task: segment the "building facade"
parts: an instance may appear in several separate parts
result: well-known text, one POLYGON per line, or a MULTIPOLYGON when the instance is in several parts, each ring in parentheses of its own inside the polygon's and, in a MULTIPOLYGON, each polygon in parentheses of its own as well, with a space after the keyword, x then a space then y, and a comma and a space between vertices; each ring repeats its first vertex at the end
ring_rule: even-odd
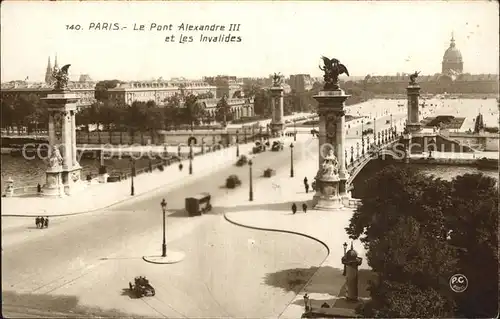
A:
MULTIPOLYGON (((53 87, 45 83, 30 83, 22 81, 14 81, 6 83, 2 83, 1 88, 1 96, 2 100, 16 99, 23 95, 25 96, 34 95, 40 98, 45 98, 53 89, 53 87)), ((95 100, 95 83, 68 82, 68 88, 80 98, 77 103, 77 107, 82 108, 90 106, 95 100)))
MULTIPOLYGON (((239 119, 243 117, 251 117, 255 115, 254 110, 254 100, 251 98, 228 98, 227 102, 230 107, 231 113, 233 119, 239 119)), ((216 98, 214 99, 203 99, 199 101, 207 112, 209 118, 215 118, 217 113, 217 103, 221 100, 216 98)))
POLYGON ((219 99, 225 96, 229 98, 235 98, 237 93, 238 92, 242 92, 243 88, 243 81, 234 76, 219 75, 215 77, 204 77, 202 80, 216 87, 216 93, 215 97, 219 99))
POLYGON ((108 99, 110 103, 119 106, 131 105, 135 101, 147 102, 152 100, 158 105, 163 105, 168 98, 178 94, 182 94, 186 95, 191 94, 195 95, 204 94, 212 94, 212 96, 216 96, 216 87, 212 86, 205 82, 199 81, 149 81, 145 82, 131 82, 119 84, 114 88, 108 90, 108 99))
POLYGON ((312 80, 310 75, 308 74, 296 74, 294 75, 290 75, 290 79, 289 79, 288 83, 290 86, 291 90, 296 91, 294 92, 300 93, 308 91, 312 89, 313 85, 313 80, 312 80))
POLYGON ((463 61, 461 53, 456 46, 453 34, 452 35, 449 47, 445 52, 443 56, 442 65, 442 74, 449 76, 455 76, 463 73, 463 61))

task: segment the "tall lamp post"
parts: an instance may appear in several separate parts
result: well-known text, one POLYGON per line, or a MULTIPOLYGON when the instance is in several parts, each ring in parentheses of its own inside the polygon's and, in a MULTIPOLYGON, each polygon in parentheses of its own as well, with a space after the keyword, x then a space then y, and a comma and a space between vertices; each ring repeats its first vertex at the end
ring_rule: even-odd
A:
POLYGON ((249 167, 249 201, 253 201, 253 189, 252 172, 252 167, 253 163, 251 159, 248 163, 249 167))
POLYGON ((135 192, 134 183, 134 177, 136 173, 135 170, 135 161, 132 157, 131 159, 131 196, 134 196, 135 192))
POLYGON ((361 134, 363 138, 364 126, 364 119, 361 119, 362 128, 361 132, 362 130, 361 134))
POLYGON ((161 204, 162 211, 163 215, 163 233, 162 252, 162 257, 166 257, 166 250, 167 252, 166 243, 166 210, 167 204, 164 198, 163 198, 160 204, 161 204))
MULTIPOLYGON (((344 257, 346 254, 348 244, 345 241, 343 245, 344 253, 344 257)), ((344 264, 343 272, 343 276, 347 275, 346 274, 346 265, 344 264)))
POLYGON ((189 174, 192 175, 193 171, 192 160, 193 162, 193 154, 192 145, 190 145, 189 158, 189 174))
POLYGON ((290 177, 294 177, 294 173, 293 160, 293 150, 294 146, 292 142, 290 145, 291 153, 291 162, 290 173, 290 177))
POLYGON ((297 130, 296 127, 296 119, 294 119, 294 141, 296 141, 297 130))
POLYGON ((238 159, 240 155, 239 144, 239 130, 237 130, 236 133, 236 156, 238 159))

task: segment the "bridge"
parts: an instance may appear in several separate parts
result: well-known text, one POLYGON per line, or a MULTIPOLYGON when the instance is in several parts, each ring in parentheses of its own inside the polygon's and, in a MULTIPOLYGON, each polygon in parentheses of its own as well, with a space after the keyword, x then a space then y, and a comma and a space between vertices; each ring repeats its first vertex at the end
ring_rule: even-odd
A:
MULTIPOLYGON (((346 157, 346 168, 349 175, 346 184, 347 190, 353 190, 353 182, 356 177, 370 161, 384 155, 388 155, 394 158, 402 155, 392 150, 392 146, 397 143, 400 137, 394 130, 392 133, 380 136, 372 143, 368 142, 366 146, 365 145, 363 136, 361 151, 358 147, 355 153, 353 145, 351 148, 351 154, 348 156, 347 148, 345 152, 346 157)), ((355 144, 359 146, 359 142, 355 144)))

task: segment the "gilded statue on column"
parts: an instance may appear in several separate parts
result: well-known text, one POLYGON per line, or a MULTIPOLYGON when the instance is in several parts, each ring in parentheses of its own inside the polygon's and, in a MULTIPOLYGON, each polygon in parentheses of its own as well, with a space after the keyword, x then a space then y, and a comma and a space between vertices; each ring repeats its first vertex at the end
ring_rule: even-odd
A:
POLYGON ((342 74, 350 75, 345 65, 341 64, 339 60, 334 58, 330 59, 326 57, 322 56, 322 59, 324 63, 323 67, 319 66, 320 70, 324 71, 324 82, 325 80, 324 89, 327 90, 339 90, 339 81, 338 76, 342 74))
POLYGON ((53 72, 53 77, 55 81, 54 84, 54 89, 57 90, 62 90, 67 89, 68 81, 69 81, 68 70, 71 65, 72 64, 68 64, 59 69, 55 68, 53 72))
POLYGON ((416 80, 420 72, 421 71, 415 71, 414 73, 410 75, 410 80, 409 84, 411 85, 415 85, 417 84, 416 80))
POLYGON ((281 85, 282 83, 282 75, 279 73, 274 73, 273 78, 272 76, 273 82, 273 86, 277 87, 281 85))

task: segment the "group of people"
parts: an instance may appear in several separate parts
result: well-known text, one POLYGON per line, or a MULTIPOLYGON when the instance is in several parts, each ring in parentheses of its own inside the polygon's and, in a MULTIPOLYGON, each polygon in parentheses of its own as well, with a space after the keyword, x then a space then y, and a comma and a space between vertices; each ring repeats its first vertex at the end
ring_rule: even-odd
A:
POLYGON ((35 223, 37 228, 48 228, 49 223, 49 219, 48 216, 44 217, 40 216, 35 218, 35 223))
MULTIPOLYGON (((294 202, 292 205, 292 213, 295 214, 296 214, 297 210, 297 206, 294 202)), ((302 206, 303 212, 305 213, 307 212, 307 208, 308 208, 306 203, 303 203, 302 206)))

